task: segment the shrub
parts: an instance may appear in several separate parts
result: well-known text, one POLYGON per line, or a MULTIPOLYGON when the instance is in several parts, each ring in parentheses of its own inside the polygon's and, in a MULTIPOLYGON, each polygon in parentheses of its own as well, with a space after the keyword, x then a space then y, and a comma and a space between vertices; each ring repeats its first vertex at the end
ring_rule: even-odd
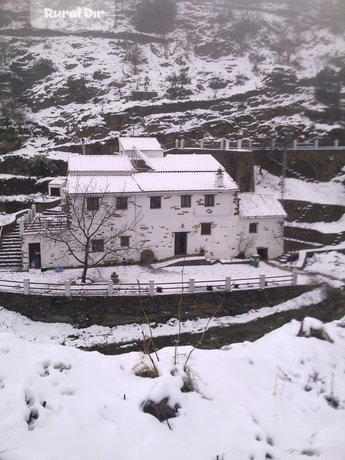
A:
POLYGON ((35 155, 29 162, 29 166, 32 174, 38 177, 42 177, 53 176, 57 174, 58 168, 55 163, 44 155, 35 155))

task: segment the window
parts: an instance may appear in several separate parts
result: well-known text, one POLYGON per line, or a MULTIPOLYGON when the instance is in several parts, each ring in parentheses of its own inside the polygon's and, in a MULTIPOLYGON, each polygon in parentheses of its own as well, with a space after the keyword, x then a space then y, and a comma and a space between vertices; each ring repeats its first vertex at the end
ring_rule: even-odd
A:
POLYGON ((92 211, 98 210, 99 208, 99 198, 91 197, 93 198, 87 198, 87 210, 92 211))
POLYGON ((51 187, 50 190, 50 195, 53 196, 61 196, 60 189, 60 188, 55 187, 51 187))
POLYGON ((159 196, 153 196, 155 197, 150 197, 150 208, 153 209, 160 209, 161 207, 161 197, 159 196))
POLYGON ((258 225, 257 223, 250 223, 249 226, 249 233, 257 233, 257 229, 258 225))
POLYGON ((211 235, 211 223, 201 223, 201 235, 211 235))
POLYGON ((191 207, 191 196, 189 195, 185 195, 181 196, 181 207, 191 207))
POLYGON ((129 241, 130 237, 128 236, 121 236, 120 239, 120 243, 121 247, 128 247, 129 245, 129 241))
POLYGON ((215 196, 213 195, 205 195, 204 198, 204 205, 209 207, 213 207, 214 205, 214 200, 215 196))
POLYGON ((128 198, 126 197, 117 197, 116 200, 116 208, 119 210, 124 210, 128 209, 128 198))
POLYGON ((92 252, 103 252, 104 250, 104 240, 100 239, 101 240, 92 240, 91 243, 92 252))

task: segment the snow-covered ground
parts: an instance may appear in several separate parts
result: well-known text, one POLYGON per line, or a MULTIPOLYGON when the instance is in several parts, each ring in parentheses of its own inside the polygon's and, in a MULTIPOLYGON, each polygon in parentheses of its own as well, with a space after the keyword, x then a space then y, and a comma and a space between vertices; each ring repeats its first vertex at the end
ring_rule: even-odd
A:
MULTIPOLYGON (((57 323, 46 323, 33 321, 17 313, 8 311, 0 307, 0 332, 11 332, 17 336, 33 342, 62 344, 75 347, 87 348, 99 345, 118 344, 118 345, 142 339, 143 329, 146 335, 150 333, 146 325, 136 324, 121 325, 112 327, 106 327, 95 325, 80 329, 69 324, 57 323)), ((176 318, 172 318, 164 324, 152 322, 152 337, 171 336, 177 335, 179 326, 181 333, 198 333, 209 327, 225 327, 237 324, 242 324, 280 312, 298 309, 321 302, 325 298, 326 294, 323 288, 317 288, 273 307, 266 307, 243 314, 232 316, 212 318, 200 318, 181 322, 180 327, 176 318)))
MULTIPOLYGON (((330 323, 326 329, 334 343, 312 338, 296 337, 301 325, 296 320, 253 343, 234 344, 222 350, 205 351, 195 350, 188 362, 187 372, 196 391, 181 392, 183 380, 189 378, 183 370, 190 347, 178 348, 178 364, 174 366, 174 348, 159 350, 156 364, 159 374, 156 378, 143 378, 134 374, 133 368, 138 368, 144 359, 141 353, 134 353, 118 356, 105 356, 52 344, 31 343, 8 333, 0 333, 0 425, 1 459, 6 460, 141 460, 227 460, 231 459, 242 460, 302 460, 311 457, 321 460, 343 460, 345 449, 345 388, 344 384, 345 360, 345 323, 330 323), (169 397, 169 405, 178 407, 177 417, 161 423, 153 416, 142 411, 142 406, 148 399, 157 402, 169 397)), ((317 320, 308 320, 306 328, 318 326, 317 320)))
MULTIPOLYGON (((333 178, 330 182, 307 182, 302 180, 291 178, 287 178, 285 181, 284 194, 284 199, 299 200, 314 202, 315 203, 335 205, 343 205, 345 201, 345 189, 344 184, 345 174, 333 178)), ((260 174, 258 165, 254 168, 255 176, 255 187, 257 193, 268 193, 273 195, 280 200, 281 197, 281 187, 280 178, 271 174, 264 170, 262 170, 262 174, 260 174)))
MULTIPOLYGON (((216 263, 212 265, 204 265, 164 267, 160 264, 150 266, 130 265, 124 265, 113 267, 101 267, 89 269, 87 277, 94 282, 106 282, 111 278, 111 274, 115 271, 119 276, 119 283, 137 283, 138 279, 142 283, 148 283, 150 279, 158 283, 179 283, 182 281, 188 281, 191 277, 197 281, 208 281, 225 280, 226 277, 231 277, 232 279, 257 278, 262 274, 269 276, 277 276, 289 274, 284 270, 278 267, 273 267, 261 261, 258 268, 253 267, 247 263, 242 264, 238 263, 230 264, 226 264, 216 263)), ((82 269, 66 269, 60 273, 50 270, 43 272, 39 270, 31 269, 32 270, 22 272, 0 271, 0 280, 9 280, 20 281, 28 277, 32 282, 43 283, 61 283, 67 280, 73 281, 81 277, 82 269)))

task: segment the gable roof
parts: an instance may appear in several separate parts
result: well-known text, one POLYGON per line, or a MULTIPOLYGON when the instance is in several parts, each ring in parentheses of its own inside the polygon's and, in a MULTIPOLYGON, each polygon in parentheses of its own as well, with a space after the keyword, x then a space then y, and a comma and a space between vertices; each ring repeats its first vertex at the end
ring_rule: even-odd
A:
POLYGON ((221 188, 216 185, 216 176, 215 172, 150 172, 148 173, 139 173, 134 175, 135 180, 142 191, 150 192, 197 191, 210 191, 214 192, 225 191, 231 191, 238 190, 238 186, 227 173, 223 173, 223 178, 224 184, 221 188))
POLYGON ((252 193, 239 193, 240 205, 240 217, 245 218, 267 218, 278 217, 285 218, 287 215, 279 201, 271 195, 264 195, 252 193))
POLYGON ((66 188, 68 193, 85 195, 100 194, 102 195, 110 193, 135 193, 140 192, 140 190, 132 175, 104 176, 83 175, 81 176, 69 176, 67 182, 66 188))
POLYGON ((86 173, 90 172, 99 173, 106 173, 127 172, 134 171, 134 168, 130 160, 127 156, 121 155, 71 155, 69 159, 68 166, 68 173, 86 173))
POLYGON ((222 166, 212 155, 206 154, 169 154, 162 158, 150 158, 148 161, 151 168, 156 171, 163 172, 183 172, 181 171, 190 172, 197 171, 201 172, 216 171, 219 169, 225 170, 222 166))
POLYGON ((133 150, 133 146, 142 151, 163 150, 162 147, 156 138, 152 137, 119 137, 119 142, 122 146, 124 150, 133 150))

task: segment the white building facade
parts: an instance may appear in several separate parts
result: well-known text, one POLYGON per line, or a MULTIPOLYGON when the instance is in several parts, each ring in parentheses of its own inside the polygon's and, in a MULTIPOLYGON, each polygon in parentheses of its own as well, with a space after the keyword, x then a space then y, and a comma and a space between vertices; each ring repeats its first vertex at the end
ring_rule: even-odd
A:
MULTIPOLYGON (((146 153, 141 149, 141 138, 130 138, 127 142, 119 141, 123 148, 122 155, 96 156, 73 155, 70 159, 68 177, 61 190, 63 212, 60 216, 40 216, 40 225, 37 217, 25 225, 23 233, 23 251, 24 269, 33 266, 34 248, 40 253, 40 264, 42 268, 52 268, 58 266, 71 267, 81 265, 64 244, 50 232, 48 239, 44 229, 57 227, 56 232, 63 232, 63 225, 72 226, 79 240, 83 238, 82 231, 73 225, 73 220, 83 219, 97 230, 92 236, 89 249, 92 258, 101 258, 101 262, 110 264, 127 260, 150 262, 180 256, 204 255, 212 259, 230 259, 240 256, 247 257, 259 251, 262 258, 273 258, 283 254, 283 225, 285 213, 278 201, 271 197, 265 199, 255 194, 240 194, 237 185, 218 162, 210 155, 163 155, 156 143, 145 141, 142 145, 147 149, 146 153), (98 223, 110 209, 114 213, 97 228, 98 223), (72 201, 73 209, 79 209, 82 213, 71 212, 72 201)), ((84 252, 75 247, 80 260, 84 252)))

